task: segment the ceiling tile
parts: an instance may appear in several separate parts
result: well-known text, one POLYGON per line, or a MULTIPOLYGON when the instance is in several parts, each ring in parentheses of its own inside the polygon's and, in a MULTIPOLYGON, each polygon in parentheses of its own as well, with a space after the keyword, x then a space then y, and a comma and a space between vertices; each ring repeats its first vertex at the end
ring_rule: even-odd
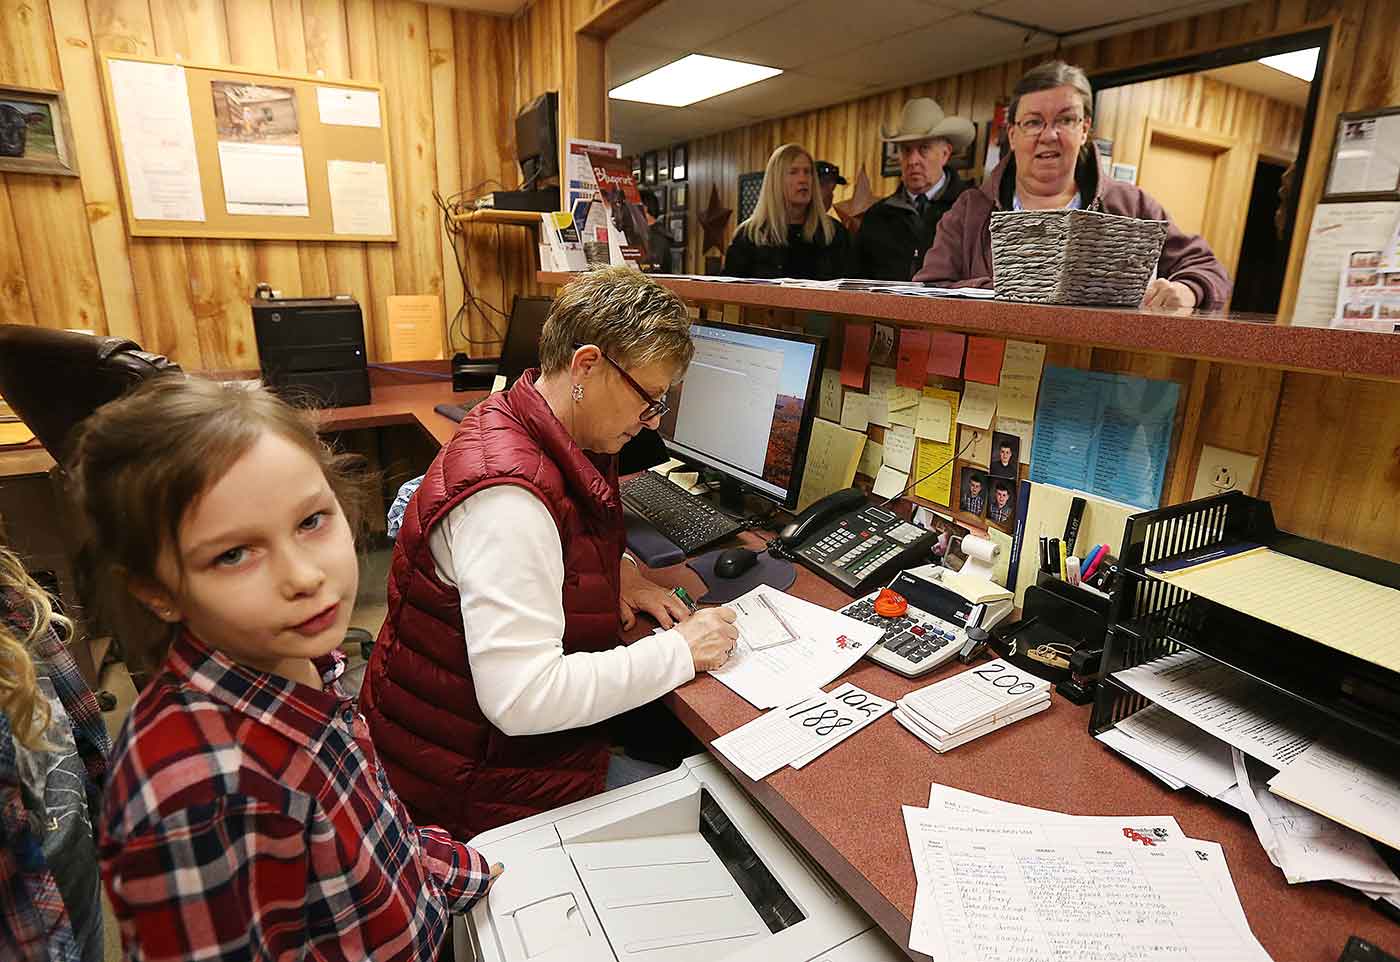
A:
POLYGON ((805 0, 761 21, 708 44, 701 52, 750 62, 760 62, 785 69, 796 69, 806 64, 817 63, 862 45, 954 16, 957 10, 919 0, 881 0, 879 17, 872 17, 845 0, 805 0))
POLYGON ((966 14, 858 48, 822 66, 821 76, 882 89, 917 83, 1006 61, 1053 43, 1039 35, 1028 44, 1025 30, 966 14))
POLYGON ((666 0, 619 31, 613 39, 620 42, 690 51, 697 51, 707 44, 757 22, 801 0, 707 0, 702 6, 683 0, 666 0))
POLYGON ((815 77, 809 74, 790 72, 707 100, 698 105, 708 110, 734 111, 758 119, 783 116, 840 102, 860 96, 867 90, 864 86, 846 81, 815 77))
POLYGON ((686 52, 675 49, 629 43, 612 40, 606 46, 607 59, 608 87, 613 88, 684 56, 686 52))
POLYGON ((980 9, 987 13, 1043 28, 1053 33, 1064 34, 1104 27, 1137 18, 1178 19, 1171 11, 1180 9, 1183 17, 1189 8, 1229 5, 1226 3, 1204 4, 1199 0, 1115 0, 1111 4, 1100 0, 1055 0, 1054 4, 1040 0, 998 0, 981 5, 980 9))

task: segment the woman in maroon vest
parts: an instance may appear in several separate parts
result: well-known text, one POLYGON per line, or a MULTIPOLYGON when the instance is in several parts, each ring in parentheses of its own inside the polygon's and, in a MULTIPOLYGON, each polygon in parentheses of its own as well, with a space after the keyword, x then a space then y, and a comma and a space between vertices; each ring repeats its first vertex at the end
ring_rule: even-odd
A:
POLYGON ((599 722, 649 702, 727 659, 737 639, 733 612, 719 607, 690 615, 674 595, 646 579, 623 551, 624 527, 617 485, 615 453, 644 426, 655 427, 666 410, 666 391, 681 378, 693 354, 686 308, 679 298, 633 269, 609 268, 585 274, 562 289, 547 318, 540 344, 541 368, 472 409, 430 467, 407 509, 395 547, 389 585, 389 610, 364 683, 362 706, 392 783, 415 819, 445 826, 461 839, 636 779, 641 765, 610 752, 599 722), (648 612, 665 630, 625 646, 618 643, 619 628, 631 627, 637 612, 648 612))

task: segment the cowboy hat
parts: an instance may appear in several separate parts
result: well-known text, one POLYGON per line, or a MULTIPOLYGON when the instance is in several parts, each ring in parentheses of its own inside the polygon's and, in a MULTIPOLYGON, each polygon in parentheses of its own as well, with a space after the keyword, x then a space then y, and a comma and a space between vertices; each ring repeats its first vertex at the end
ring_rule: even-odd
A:
POLYGON ((939 138, 949 141, 955 151, 964 149, 975 139, 975 126, 969 121, 959 117, 947 116, 937 102, 930 98, 916 98, 906 102, 903 107, 899 124, 895 129, 883 124, 881 130, 881 141, 893 143, 916 141, 939 138))

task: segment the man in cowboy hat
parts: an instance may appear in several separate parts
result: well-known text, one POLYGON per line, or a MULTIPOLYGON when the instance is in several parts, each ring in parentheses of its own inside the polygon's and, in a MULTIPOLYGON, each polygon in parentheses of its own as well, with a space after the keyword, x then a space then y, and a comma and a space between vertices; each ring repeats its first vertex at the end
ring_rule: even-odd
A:
POLYGON ((932 244, 939 219, 971 185, 944 167, 954 151, 965 150, 975 137, 974 124, 962 118, 946 116, 938 103, 930 98, 916 98, 905 103, 897 128, 881 125, 882 142, 898 144, 901 173, 900 187, 867 211, 856 239, 856 264, 858 277, 907 282, 922 264, 925 253, 932 244))
POLYGON ((841 174, 838 166, 828 161, 818 160, 815 164, 815 172, 820 190, 823 207, 823 211, 830 212, 834 196, 834 190, 837 185, 845 185, 849 182, 841 174))

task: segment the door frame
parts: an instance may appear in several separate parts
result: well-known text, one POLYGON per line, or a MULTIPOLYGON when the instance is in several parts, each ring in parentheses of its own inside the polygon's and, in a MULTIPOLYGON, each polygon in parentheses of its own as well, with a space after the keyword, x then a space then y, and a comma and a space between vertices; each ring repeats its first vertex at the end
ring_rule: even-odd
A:
MULTIPOLYGON (((1226 193, 1239 168, 1242 154, 1251 153, 1240 149, 1243 142, 1237 137, 1202 131, 1195 128, 1163 122, 1149 116, 1146 121, 1139 156, 1139 185, 1142 181, 1146 161, 1155 140, 1160 140, 1204 148, 1213 157, 1210 183, 1207 189, 1206 213, 1201 233, 1209 242, 1212 237, 1216 239, 1211 245, 1216 257, 1230 275, 1234 276, 1242 240, 1243 217, 1226 193)), ((1253 176, 1249 175, 1251 188, 1253 176)))

